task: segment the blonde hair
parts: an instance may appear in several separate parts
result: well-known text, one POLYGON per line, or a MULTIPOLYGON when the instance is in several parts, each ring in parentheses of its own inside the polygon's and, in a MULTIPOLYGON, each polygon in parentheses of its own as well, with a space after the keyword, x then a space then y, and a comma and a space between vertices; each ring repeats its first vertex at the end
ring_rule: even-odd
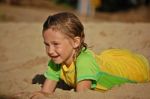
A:
POLYGON ((84 31, 84 27, 77 16, 72 13, 68 12, 60 12, 62 13, 53 14, 55 15, 50 15, 46 20, 43 25, 43 29, 42 33, 43 32, 48 29, 58 30, 65 34, 66 35, 71 38, 78 37, 80 37, 81 40, 80 45, 76 50, 77 51, 77 55, 79 55, 79 54, 83 47, 84 48, 86 49, 87 48, 87 44, 84 42, 85 36, 84 31))

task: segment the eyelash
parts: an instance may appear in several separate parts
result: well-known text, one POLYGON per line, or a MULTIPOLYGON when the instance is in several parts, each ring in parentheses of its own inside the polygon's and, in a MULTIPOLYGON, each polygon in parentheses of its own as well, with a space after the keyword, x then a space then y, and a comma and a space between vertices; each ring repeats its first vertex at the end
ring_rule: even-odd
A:
POLYGON ((49 44, 43 43, 47 46, 49 46, 49 44))

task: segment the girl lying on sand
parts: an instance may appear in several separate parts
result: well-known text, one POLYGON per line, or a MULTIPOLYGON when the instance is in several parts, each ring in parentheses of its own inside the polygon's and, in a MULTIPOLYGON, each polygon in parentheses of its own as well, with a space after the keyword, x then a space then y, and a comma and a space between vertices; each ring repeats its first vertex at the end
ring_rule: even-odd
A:
POLYGON ((46 79, 40 92, 37 92, 33 94, 32 99, 37 97, 41 95, 50 94, 54 92, 56 88, 57 83, 61 80, 62 80, 69 86, 75 89, 76 92, 83 91, 88 89, 97 90, 101 90, 103 91, 111 89, 112 87, 126 83, 141 83, 150 81, 150 69, 148 61, 144 56, 138 54, 125 49, 109 49, 104 51, 99 54, 96 54, 92 51, 87 48, 87 44, 84 41, 85 37, 84 32, 84 28, 78 17, 73 14, 73 13, 66 12, 62 12, 50 16, 48 17, 43 26, 43 33, 44 43, 46 47, 46 51, 48 55, 50 58, 50 60, 48 64, 48 68, 44 75, 46 79))

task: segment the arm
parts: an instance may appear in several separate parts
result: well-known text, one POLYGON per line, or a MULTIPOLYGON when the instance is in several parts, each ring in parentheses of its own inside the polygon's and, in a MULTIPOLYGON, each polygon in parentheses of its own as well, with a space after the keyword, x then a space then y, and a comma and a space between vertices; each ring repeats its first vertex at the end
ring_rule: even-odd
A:
POLYGON ((41 90, 42 92, 47 93, 53 93, 55 90, 57 83, 57 81, 51 80, 46 79, 41 90))
POLYGON ((46 79, 41 90, 42 91, 35 92, 31 95, 30 99, 38 99, 43 98, 48 95, 49 95, 54 92, 57 84, 57 81, 51 80, 46 79))
POLYGON ((91 80, 82 80, 84 81, 80 81, 77 85, 76 87, 76 91, 79 92, 84 91, 91 88, 91 84, 92 84, 91 80))

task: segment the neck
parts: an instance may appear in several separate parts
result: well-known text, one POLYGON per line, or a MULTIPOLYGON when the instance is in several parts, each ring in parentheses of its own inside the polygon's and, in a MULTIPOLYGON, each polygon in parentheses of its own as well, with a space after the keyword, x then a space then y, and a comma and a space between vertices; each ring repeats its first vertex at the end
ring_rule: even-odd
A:
POLYGON ((74 50, 73 53, 71 55, 64 63, 67 67, 71 67, 70 66, 74 60, 76 56, 76 52, 74 50))

